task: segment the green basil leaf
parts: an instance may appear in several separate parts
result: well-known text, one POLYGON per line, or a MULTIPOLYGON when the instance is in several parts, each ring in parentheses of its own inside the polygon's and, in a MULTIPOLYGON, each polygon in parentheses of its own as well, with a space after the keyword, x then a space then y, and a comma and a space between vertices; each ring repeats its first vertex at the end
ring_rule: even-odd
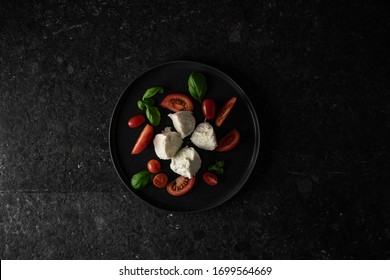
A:
POLYGON ((161 118, 160 112, 159 111, 157 107, 153 106, 146 105, 146 116, 151 124, 154 126, 155 126, 159 125, 161 118))
POLYGON ((142 100, 144 100, 152 97, 158 93, 163 93, 163 88, 161 87, 154 87, 147 89, 143 96, 142 100))
POLYGON ((153 174, 152 174, 147 170, 143 170, 133 175, 131 179, 131 184, 133 188, 138 190, 141 189, 151 182, 153 178, 153 174))
POLYGON ((145 108, 144 102, 143 101, 139 101, 138 100, 137 105, 140 110, 144 110, 145 108))
POLYGON ((150 106, 154 105, 154 100, 150 98, 146 99, 144 99, 143 102, 145 106, 150 106))
POLYGON ((223 174, 224 172, 224 168, 223 170, 225 162, 223 161, 216 161, 216 163, 212 165, 208 168, 209 171, 213 171, 219 175, 223 174))
POLYGON ((188 88, 190 93, 194 99, 200 102, 201 102, 207 90, 207 84, 205 76, 201 73, 194 72, 189 76, 188 83, 188 88))

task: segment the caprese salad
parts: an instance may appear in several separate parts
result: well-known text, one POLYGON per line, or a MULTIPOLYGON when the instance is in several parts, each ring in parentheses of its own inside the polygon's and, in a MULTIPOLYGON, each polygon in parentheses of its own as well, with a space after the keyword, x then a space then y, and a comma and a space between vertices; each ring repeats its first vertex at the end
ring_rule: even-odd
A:
MULTIPOLYGON (((209 151, 227 152, 233 149, 239 144, 240 134, 237 129, 233 129, 218 141, 213 125, 220 127, 226 122, 237 100, 236 96, 231 98, 221 107, 217 115, 217 103, 211 98, 203 99, 207 91, 207 84, 205 76, 201 73, 194 72, 188 78, 188 90, 190 95, 183 93, 170 93, 165 96, 159 106, 155 106, 154 95, 165 93, 162 87, 155 87, 149 88, 137 103, 138 109, 145 111, 145 115, 140 113, 135 115, 128 120, 128 128, 138 128, 148 120, 135 143, 130 154, 134 155, 142 153, 149 145, 153 145, 157 159, 150 159, 147 164, 146 169, 132 175, 131 184, 133 188, 139 190, 150 184, 158 188, 166 188, 167 192, 174 196, 179 196, 189 192, 194 186, 197 173, 201 167, 202 161, 200 156, 194 147, 183 146, 183 139, 188 137, 193 145, 197 148, 209 151), (172 122, 173 127, 165 127, 163 131, 156 133, 154 127, 160 124, 161 118, 159 107, 165 108, 171 111, 167 116, 172 122), (179 176, 169 182, 167 174, 161 171, 161 160, 169 160, 171 170, 179 176), (205 118, 204 122, 197 124, 193 115, 194 107, 193 99, 201 103, 202 114, 205 118)), ((223 174, 225 165, 224 161, 217 161, 206 170, 202 175, 204 182, 212 187, 218 185, 218 177, 223 174)))

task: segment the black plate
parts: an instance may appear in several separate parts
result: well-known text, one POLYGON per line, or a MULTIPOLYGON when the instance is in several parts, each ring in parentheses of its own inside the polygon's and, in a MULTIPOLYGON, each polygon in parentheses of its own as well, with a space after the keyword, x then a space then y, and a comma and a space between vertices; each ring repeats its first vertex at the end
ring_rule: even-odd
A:
MULTIPOLYGON (((157 66, 147 71, 130 83, 117 102, 111 121, 110 130, 110 150, 113 162, 120 177, 129 190, 142 200, 156 207, 171 211, 190 212, 205 210, 216 206, 226 201, 239 191, 248 178, 255 164, 258 154, 260 142, 260 133, 258 121, 255 110, 247 96, 243 91, 232 79, 222 72, 210 66, 196 62, 182 61, 174 61, 157 66), (144 126, 134 129, 130 129, 127 124, 129 118, 142 112, 137 108, 137 101, 141 99, 146 89, 155 86, 161 86, 165 89, 163 94, 159 94, 154 97, 157 105, 168 93, 179 92, 188 93, 188 78, 191 72, 200 72, 205 75, 208 85, 208 89, 205 97, 215 99, 217 106, 217 111, 233 96, 237 96, 237 102, 227 119, 221 128, 216 127, 212 121, 218 140, 235 127, 240 131, 241 139, 239 144, 234 150, 223 153, 202 150, 195 147, 202 160, 202 165, 196 176, 196 182, 193 189, 188 193, 182 196, 174 197, 168 194, 165 188, 159 189, 151 185, 141 190, 134 190, 131 186, 130 182, 133 174, 146 169, 146 165, 149 160, 157 157, 152 143, 140 155, 131 155, 132 148, 144 126), (217 186, 211 187, 205 184, 201 175, 206 171, 208 166, 212 164, 217 160, 225 160, 225 173, 219 177, 219 182, 217 186)), ((161 124, 155 128, 155 133, 160 133, 166 126, 173 127, 171 120, 166 116, 171 112, 160 107, 161 117, 161 124)), ((169 167, 170 160, 165 161, 161 160, 163 170, 168 176, 170 181, 179 176, 171 171, 169 167)), ((200 102, 194 101, 194 115, 198 124, 203 121, 200 102)), ((183 140, 185 145, 193 146, 187 138, 183 140)))

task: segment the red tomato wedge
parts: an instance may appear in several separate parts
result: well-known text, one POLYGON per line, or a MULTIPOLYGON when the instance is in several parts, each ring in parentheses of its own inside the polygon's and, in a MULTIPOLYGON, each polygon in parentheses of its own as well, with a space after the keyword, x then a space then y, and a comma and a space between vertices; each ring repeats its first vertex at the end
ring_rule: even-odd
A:
POLYGON ((217 116, 215 123, 217 127, 220 127, 224 122, 234 106, 237 99, 236 97, 232 97, 220 110, 217 116))
POLYGON ((163 188, 167 185, 168 181, 168 178, 166 174, 164 173, 158 173, 160 174, 156 174, 153 179, 153 185, 157 187, 158 188, 163 188))
POLYGON ((142 131, 135 144, 132 150, 131 154, 139 154, 143 151, 144 151, 151 141, 153 137, 154 129, 152 125, 147 124, 142 131))
POLYGON ((191 113, 194 109, 194 106, 192 100, 188 95, 181 93, 173 93, 166 96, 161 103, 160 106, 168 109, 174 112, 183 111, 191 111, 191 113))
POLYGON ((210 172, 205 172, 203 175, 203 179, 208 185, 213 186, 217 185, 218 181, 218 176, 210 172))
POLYGON ((220 152, 226 152, 231 150, 235 148, 238 144, 240 140, 240 134, 238 130, 236 129, 234 129, 231 131, 220 140, 216 149, 215 150, 215 151, 220 152))
POLYGON ((131 128, 136 128, 143 124, 145 121, 145 117, 141 114, 139 114, 134 116, 128 120, 128 126, 131 128))
POLYGON ((167 189, 168 193, 174 196, 180 196, 185 194, 190 191, 193 187, 195 182, 195 177, 194 175, 191 179, 183 176, 181 176, 177 178, 169 183, 168 182, 167 189))

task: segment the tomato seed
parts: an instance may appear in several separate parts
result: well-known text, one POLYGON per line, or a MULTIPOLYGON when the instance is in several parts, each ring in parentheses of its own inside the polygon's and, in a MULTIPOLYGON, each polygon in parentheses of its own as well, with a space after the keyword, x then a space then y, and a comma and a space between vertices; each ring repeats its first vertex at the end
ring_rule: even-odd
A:
POLYGON ((171 105, 176 108, 179 109, 184 109, 186 112, 188 109, 186 102, 185 102, 180 99, 172 99, 171 101, 171 105))

